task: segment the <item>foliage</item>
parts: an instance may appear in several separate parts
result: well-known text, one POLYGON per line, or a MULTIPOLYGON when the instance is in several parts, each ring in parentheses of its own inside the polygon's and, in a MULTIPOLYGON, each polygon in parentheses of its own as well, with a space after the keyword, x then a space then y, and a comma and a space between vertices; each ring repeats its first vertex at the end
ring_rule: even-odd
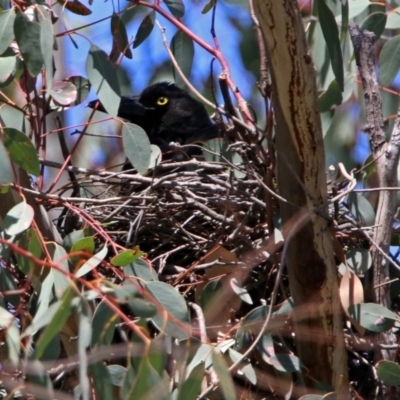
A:
MULTIPOLYGON (((270 81, 262 68, 257 73, 266 127, 255 130, 252 113, 229 73, 235 60, 227 60, 215 35, 211 44, 184 25, 185 13, 194 5, 177 0, 150 3, 136 0, 125 9, 109 11, 111 51, 107 53, 92 41, 81 75, 60 76, 65 59, 60 56, 59 39, 66 38, 76 44, 77 37, 85 34, 85 20, 98 5, 73 0, 50 5, 42 1, 1 3, 0 24, 0 216, 0 326, 1 398, 70 399, 138 399, 257 398, 274 394, 280 398, 298 398, 305 393, 302 385, 309 372, 297 352, 291 317, 295 311, 284 268, 284 245, 278 202, 269 192, 279 193, 279 184, 274 177, 273 110, 270 106, 270 81), (189 87, 196 52, 200 48, 216 59, 222 70, 218 86, 226 107, 220 108, 208 101, 229 140, 205 143, 204 160, 160 163, 160 153, 140 127, 117 119, 122 86, 119 67, 149 40, 161 17, 177 28, 169 45, 161 28, 159 47, 166 46, 172 57, 171 71, 177 84, 189 87), (92 166, 93 147, 88 140, 110 149, 106 165, 114 164, 115 141, 93 137, 109 135, 122 138, 122 147, 137 173, 130 175, 77 167, 92 166), (77 128, 68 126, 68 112, 83 105, 93 90, 109 115, 93 111, 82 113, 77 140, 68 146, 64 134, 77 128), (133 17, 138 29, 133 36, 125 20, 133 17), (82 26, 67 29, 73 14, 82 26), (230 89, 239 108, 233 108, 230 89), (49 167, 59 169, 50 176, 49 167)), ((344 325, 350 361, 350 391, 365 395, 400 384, 398 358, 373 360, 372 333, 398 331, 398 284, 391 285, 393 309, 364 300, 364 288, 371 266, 371 233, 376 220, 376 198, 359 189, 379 189, 374 164, 368 156, 352 158, 353 144, 362 137, 363 101, 347 27, 350 20, 378 35, 380 48, 379 65, 384 114, 390 127, 399 101, 395 83, 400 61, 397 55, 400 4, 371 3, 367 0, 344 2, 317 0, 312 7, 301 2, 308 41, 318 73, 319 103, 329 164, 343 162, 348 169, 359 167, 354 176, 330 174, 327 190, 336 201, 330 204, 342 305, 349 324, 344 325)), ((258 48, 250 51, 245 41, 256 43, 255 37, 243 32, 242 56, 251 73, 254 59, 262 59, 262 39, 258 36, 258 48)), ((301 398, 319 398, 333 391, 330 382, 314 382, 315 395, 301 398)), ((219 6, 214 0, 202 5, 198 18, 217 11, 219 6)), ((395 229, 390 234, 398 256, 399 234, 395 229)), ((392 278, 398 278, 400 269, 394 256, 392 278)), ((229 6, 244 9, 244 5, 234 2, 229 6)))

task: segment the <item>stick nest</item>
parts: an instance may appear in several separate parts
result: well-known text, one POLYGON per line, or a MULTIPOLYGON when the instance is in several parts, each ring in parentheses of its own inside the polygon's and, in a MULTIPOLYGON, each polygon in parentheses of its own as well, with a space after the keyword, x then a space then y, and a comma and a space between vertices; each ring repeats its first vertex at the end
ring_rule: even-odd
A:
MULTIPOLYGON (((152 171, 152 176, 143 176, 136 173, 106 173, 90 174, 78 180, 80 194, 85 193, 84 197, 93 198, 93 202, 87 201, 83 203, 84 212, 101 227, 111 240, 127 248, 137 246, 146 253, 150 260, 156 262, 159 272, 168 267, 177 272, 200 262, 203 256, 218 244, 233 250, 237 256, 248 250, 256 248, 259 242, 267 236, 265 220, 266 216, 266 208, 260 184, 262 178, 252 163, 234 165, 228 162, 219 162, 213 163, 193 159, 183 162, 164 162, 152 171)), ((64 222, 64 235, 73 230, 82 228, 76 217, 64 222)))

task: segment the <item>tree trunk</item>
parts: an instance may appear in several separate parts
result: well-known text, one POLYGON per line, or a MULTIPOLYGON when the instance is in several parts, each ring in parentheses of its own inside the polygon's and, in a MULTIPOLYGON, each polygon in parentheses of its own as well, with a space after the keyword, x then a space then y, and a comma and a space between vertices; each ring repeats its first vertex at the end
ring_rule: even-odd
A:
MULTIPOLYGON (((255 0, 255 9, 265 41, 272 78, 273 92, 272 99, 276 123, 275 129, 277 160, 277 173, 279 193, 288 202, 281 202, 280 206, 285 240, 290 240, 285 261, 288 269, 291 293, 295 303, 295 310, 293 314, 298 355, 309 371, 310 379, 307 383, 311 385, 312 379, 333 385, 339 399, 349 398, 347 368, 347 357, 344 343, 342 313, 338 290, 338 273, 334 261, 332 233, 327 220, 327 192, 325 160, 323 140, 318 104, 314 65, 308 52, 303 25, 296 0, 255 0)), ((316 391, 312 387, 308 387, 309 392, 316 391)))

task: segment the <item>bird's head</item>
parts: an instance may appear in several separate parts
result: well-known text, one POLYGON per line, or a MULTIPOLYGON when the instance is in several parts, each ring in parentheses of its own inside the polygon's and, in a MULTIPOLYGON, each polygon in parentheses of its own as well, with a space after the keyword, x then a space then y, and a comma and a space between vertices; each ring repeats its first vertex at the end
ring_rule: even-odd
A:
POLYGON ((145 88, 138 101, 146 108, 148 117, 153 121, 153 129, 149 133, 153 138, 158 137, 162 138, 166 142, 174 141, 183 144, 188 143, 188 139, 193 137, 197 138, 196 133, 201 138, 203 132, 207 132, 207 136, 216 136, 215 132, 216 128, 210 120, 206 110, 202 104, 193 98, 184 90, 172 83, 166 82, 160 82, 145 88))
POLYGON ((159 115, 162 115, 173 109, 181 108, 186 109, 190 108, 190 104, 198 103, 188 95, 188 93, 174 84, 169 82, 159 82, 152 85, 145 89, 140 96, 139 101, 147 110, 152 111, 159 115))

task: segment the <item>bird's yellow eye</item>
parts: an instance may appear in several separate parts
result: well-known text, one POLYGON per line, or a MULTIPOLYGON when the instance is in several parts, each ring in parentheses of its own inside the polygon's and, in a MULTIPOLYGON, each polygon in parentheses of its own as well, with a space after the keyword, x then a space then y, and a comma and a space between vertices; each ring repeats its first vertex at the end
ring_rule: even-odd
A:
POLYGON ((166 97, 159 97, 156 102, 157 104, 158 105, 163 106, 167 104, 168 102, 168 98, 166 97))

